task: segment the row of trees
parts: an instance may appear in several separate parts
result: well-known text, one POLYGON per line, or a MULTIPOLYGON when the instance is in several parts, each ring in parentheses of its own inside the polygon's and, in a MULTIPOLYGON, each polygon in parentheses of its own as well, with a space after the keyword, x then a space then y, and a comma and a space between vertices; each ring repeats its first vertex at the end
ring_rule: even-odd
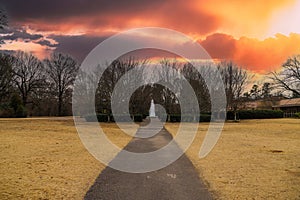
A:
MULTIPOLYGON (((73 87, 73 83, 78 72, 81 77, 85 74, 79 71, 79 66, 73 58, 67 55, 60 53, 53 53, 49 59, 41 61, 31 54, 20 51, 13 55, 5 54, 0 54, 0 99, 2 115, 17 115, 17 113, 25 113, 26 109, 29 111, 28 115, 71 115, 71 100, 73 87)), ((96 90, 95 102, 97 112, 110 114, 112 112, 111 105, 111 98, 117 82, 122 78, 127 84, 131 81, 133 85, 150 77, 158 83, 154 84, 147 84, 140 87, 134 92, 130 99, 129 109, 132 114, 146 114, 149 108, 151 97, 158 104, 162 105, 168 114, 176 113, 180 113, 180 106, 178 102, 178 97, 184 93, 184 88, 182 87, 183 77, 187 80, 195 92, 201 112, 210 112, 211 106, 209 91, 205 82, 203 76, 210 76, 210 73, 215 73, 210 65, 184 63, 163 59, 158 66, 150 65, 156 70, 147 71, 145 67, 150 62, 131 59, 116 60, 110 64, 106 64, 104 68, 99 66, 99 70, 94 72, 93 81, 98 83, 91 88, 96 90), (133 69, 138 72, 134 79, 130 78, 124 80, 124 76, 128 72, 133 69), (162 84, 173 86, 173 92, 162 84), (96 74, 105 69, 101 77, 96 74), (196 68, 202 72, 199 73, 196 68)), ((271 78, 274 83, 266 82, 261 86, 254 84, 250 91, 246 92, 246 89, 250 82, 253 76, 247 71, 236 65, 232 62, 223 62, 219 63, 215 70, 219 70, 224 84, 227 101, 227 109, 232 110, 235 114, 244 101, 270 98, 275 94, 272 90, 279 91, 289 91, 295 97, 299 96, 300 84, 299 55, 287 60, 281 72, 273 72, 271 78)), ((124 94, 118 94, 121 101, 124 94)), ((83 91, 88 91, 85 86, 83 91)), ((86 85, 87 79, 83 79, 86 85)))
MULTIPOLYGON (((13 55, 3 54, 0 55, 0 96, 2 115, 24 115, 27 108, 29 115, 71 115, 71 100, 73 87, 73 83, 77 74, 83 76, 84 72, 79 72, 79 66, 73 58, 67 55, 60 53, 53 53, 49 59, 41 61, 31 54, 20 51, 13 55)), ((180 106, 178 102, 178 96, 184 93, 184 88, 182 87, 183 77, 187 80, 195 92, 201 112, 210 112, 211 106, 209 90, 202 76, 212 76, 208 73, 214 73, 210 65, 183 63, 164 59, 158 66, 148 66, 156 69, 149 72, 145 66, 150 62, 131 59, 116 60, 110 64, 106 64, 104 68, 100 66, 94 73, 93 81, 98 83, 91 88, 96 90, 95 102, 97 112, 110 114, 112 112, 111 105, 111 98, 115 87, 118 81, 123 77, 123 81, 132 82, 133 85, 150 77, 158 82, 155 84, 147 84, 140 87, 134 92, 130 99, 129 109, 132 114, 147 114, 149 108, 151 97, 158 104, 162 105, 168 114, 180 113, 180 106), (133 69, 138 72, 134 79, 130 78, 124 80, 124 76, 128 72, 133 69), (173 92, 162 84, 173 86, 173 92), (105 69, 101 77, 97 75, 103 69, 105 69), (197 68, 202 72, 200 73, 195 69, 197 68)), ((250 82, 253 76, 247 71, 236 65, 232 62, 220 62, 215 70, 219 70, 224 84, 227 101, 227 109, 232 110, 235 114, 244 101, 269 98, 273 96, 272 89, 281 87, 285 91, 290 91, 296 98, 299 93, 299 55, 288 60, 283 66, 283 71, 276 73, 274 72, 272 77, 273 83, 266 82, 261 87, 254 84, 250 91, 246 92, 246 89, 250 82)), ((120 94, 119 99, 122 100, 124 94, 120 94)), ((80 115, 88 114, 86 110, 80 115)), ((88 79, 83 79, 86 85, 88 79)), ((88 91, 85 86, 83 91, 88 91)))
POLYGON ((26 115, 28 109, 30 115, 71 115, 71 109, 70 105, 71 101, 72 85, 78 71, 79 66, 73 58, 67 55, 60 53, 55 53, 48 59, 41 61, 33 55, 29 53, 19 51, 14 54, 0 54, 0 101, 2 109, 2 115, 26 115), (18 105, 13 108, 13 102, 19 102, 18 105))
MULTIPOLYGON (((213 91, 216 88, 208 88, 204 78, 209 81, 213 81, 214 75, 217 69, 221 72, 221 76, 224 83, 227 100, 227 107, 234 111, 238 110, 239 101, 251 77, 247 71, 231 62, 222 62, 216 68, 209 64, 193 63, 193 64, 167 60, 162 60, 159 65, 149 65, 145 67, 149 63, 146 61, 140 61, 131 59, 127 60, 117 60, 106 66, 101 78, 96 87, 92 84, 92 89, 97 88, 96 99, 96 112, 101 113, 112 114, 111 103, 111 98, 116 85, 122 76, 123 85, 126 85, 127 91, 138 82, 144 82, 148 77, 156 84, 146 84, 138 88, 133 94, 130 99, 129 109, 132 114, 147 114, 149 109, 151 99, 154 99, 155 103, 162 105, 167 114, 180 113, 179 97, 182 96, 189 98, 189 94, 184 96, 186 89, 184 86, 184 78, 189 83, 196 95, 201 112, 211 112, 211 102, 209 90, 213 91), (126 74, 131 70, 135 70, 135 78, 130 77, 126 78, 126 74)), ((81 100, 88 96, 85 92, 89 90, 87 79, 83 79, 81 87, 83 91, 79 99, 81 100)), ((118 97, 120 101, 125 100, 121 91, 118 97)), ((82 110, 81 115, 88 114, 82 110)), ((211 86, 217 87, 216 82, 211 86)), ((189 108, 191 112, 196 108, 189 108)), ((100 74, 97 71, 93 74, 100 74)), ((104 69, 99 66, 99 70, 104 69)), ((183 100, 188 101, 188 98, 183 100)), ((97 78, 92 78, 97 80, 97 78)))

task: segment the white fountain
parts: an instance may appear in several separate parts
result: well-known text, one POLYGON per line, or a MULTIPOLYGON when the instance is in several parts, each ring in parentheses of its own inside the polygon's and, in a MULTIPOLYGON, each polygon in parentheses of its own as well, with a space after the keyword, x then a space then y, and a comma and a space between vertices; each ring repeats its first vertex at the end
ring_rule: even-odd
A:
POLYGON ((155 112, 155 107, 153 99, 152 98, 149 112, 149 117, 156 117, 155 112))

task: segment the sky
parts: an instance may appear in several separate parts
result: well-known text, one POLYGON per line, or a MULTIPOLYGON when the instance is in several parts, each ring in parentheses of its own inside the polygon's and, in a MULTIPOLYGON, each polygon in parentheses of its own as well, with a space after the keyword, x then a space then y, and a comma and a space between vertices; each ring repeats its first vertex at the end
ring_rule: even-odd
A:
POLYGON ((133 28, 147 27, 147 26, 173 29, 189 36, 204 47, 214 60, 230 60, 243 67, 256 73, 264 74, 269 71, 278 70, 284 61, 289 57, 300 53, 300 0, 254 0, 250 1, 232 0, 162 0, 126 0, 122 1, 94 0, 12 0, 6 1, 0 0, 0 7, 5 9, 9 18, 9 27, 0 33, 5 43, 0 46, 0 50, 22 50, 31 52, 41 59, 45 58, 55 51, 69 54, 81 62, 90 51, 102 41, 114 34, 133 28))

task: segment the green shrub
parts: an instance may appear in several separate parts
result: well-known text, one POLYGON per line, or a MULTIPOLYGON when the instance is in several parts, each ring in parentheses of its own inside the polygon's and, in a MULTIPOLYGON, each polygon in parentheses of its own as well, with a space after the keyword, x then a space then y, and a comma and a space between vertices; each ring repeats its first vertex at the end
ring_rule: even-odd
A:
POLYGON ((298 113, 295 113, 295 117, 298 118, 300 118, 300 112, 296 112, 298 113))
MULTIPOLYGON (((227 111, 226 119, 229 120, 234 120, 234 112, 232 111, 227 111)), ((237 112, 237 117, 239 120, 238 114, 237 112)))
POLYGON ((143 119, 147 118, 149 115, 150 114, 143 114, 143 119))
POLYGON ((193 115, 182 115, 181 117, 181 121, 186 122, 191 122, 195 121, 196 117, 193 115))
POLYGON ((106 114, 97 114, 97 118, 98 122, 108 122, 108 115, 106 114))
POLYGON ((133 114, 134 122, 142 122, 143 120, 143 115, 141 114, 135 114, 134 116, 133 114))
POLYGON ((159 120, 164 121, 168 121, 167 116, 168 118, 168 115, 164 113, 165 114, 161 113, 158 113, 157 116, 159 120))
POLYGON ((0 117, 5 118, 11 118, 15 116, 15 112, 13 108, 12 108, 7 104, 1 104, 0 107, 0 117))
MULTIPOLYGON (((115 122, 115 118, 119 119, 118 120, 118 122, 129 122, 128 116, 123 114, 112 115, 112 114, 108 117, 110 117, 110 122, 115 122)), ((145 117, 141 114, 135 114, 130 116, 131 120, 133 120, 135 122, 141 122, 143 121, 143 117, 145 117)))
MULTIPOLYGON (((197 118, 193 115, 186 115, 176 114, 173 114, 169 115, 169 122, 194 122, 197 118)), ((199 122, 209 122, 211 118, 211 115, 207 114, 203 114, 201 113, 199 118, 199 122)))
POLYGON ((112 114, 110 114, 109 117, 109 122, 115 122, 114 118, 112 114))
POLYGON ((179 114, 170 114, 169 117, 169 122, 180 122, 181 120, 181 115, 179 114))
POLYGON ((200 114, 199 122, 210 122, 211 118, 211 115, 207 114, 200 114))
POLYGON ((123 114, 119 114, 113 115, 112 114, 108 117, 110 117, 110 122, 115 122, 115 118, 119 119, 118 120, 118 122, 128 122, 129 121, 127 116, 123 114))
POLYGON ((28 117, 27 116, 27 112, 26 108, 22 105, 18 105, 18 106, 15 113, 15 117, 20 118, 28 117))
POLYGON ((27 117, 27 111, 26 107, 22 105, 22 103, 20 99, 17 95, 15 95, 11 98, 11 102, 8 103, 4 103, 0 105, 0 117, 11 118, 17 117, 18 118, 23 118, 27 117))

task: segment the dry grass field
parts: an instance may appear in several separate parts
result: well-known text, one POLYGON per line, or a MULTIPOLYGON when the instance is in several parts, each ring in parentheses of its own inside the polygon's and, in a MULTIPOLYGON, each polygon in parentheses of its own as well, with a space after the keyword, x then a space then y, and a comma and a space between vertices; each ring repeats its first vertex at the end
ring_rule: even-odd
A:
MULTIPOLYGON (((76 132, 72 118, 29 118, 27 119, 0 119, 0 158, 1 162, 0 169, 0 199, 82 199, 84 195, 99 174, 105 167, 98 161, 89 154, 82 144, 76 132)), ((115 124, 103 124, 102 127, 112 141, 119 146, 123 147, 129 142, 131 138, 121 132, 115 124)))
MULTIPOLYGON (((212 192, 217 199, 290 199, 300 199, 300 119, 271 119, 269 120, 246 120, 239 123, 226 123, 221 136, 217 144, 207 157, 203 159, 198 158, 199 149, 208 127, 208 123, 201 123, 196 138, 191 146, 186 153, 191 160, 198 171, 200 176, 204 179, 212 192)), ((165 126, 170 133, 175 134, 179 124, 173 123, 168 123, 165 126)))
MULTIPOLYGON (((294 119, 274 119, 272 120, 246 120, 239 123, 226 123, 219 141, 211 153, 205 159, 199 159, 198 154, 201 143, 208 127, 208 123, 201 123, 197 136, 192 146, 188 149, 187 154, 199 172, 199 176, 204 179, 215 196, 219 199, 300 199, 300 120, 294 119)), ((81 199, 99 174, 105 167, 89 154, 82 144, 76 132, 72 118, 29 118, 27 119, 0 119, 0 157, 1 161, 0 170, 0 199, 81 199)), ((131 137, 122 133, 115 124, 101 124, 109 139, 122 148, 130 141, 131 137)), ((177 123, 169 123, 165 126, 171 133, 175 134, 178 127, 177 123)))

